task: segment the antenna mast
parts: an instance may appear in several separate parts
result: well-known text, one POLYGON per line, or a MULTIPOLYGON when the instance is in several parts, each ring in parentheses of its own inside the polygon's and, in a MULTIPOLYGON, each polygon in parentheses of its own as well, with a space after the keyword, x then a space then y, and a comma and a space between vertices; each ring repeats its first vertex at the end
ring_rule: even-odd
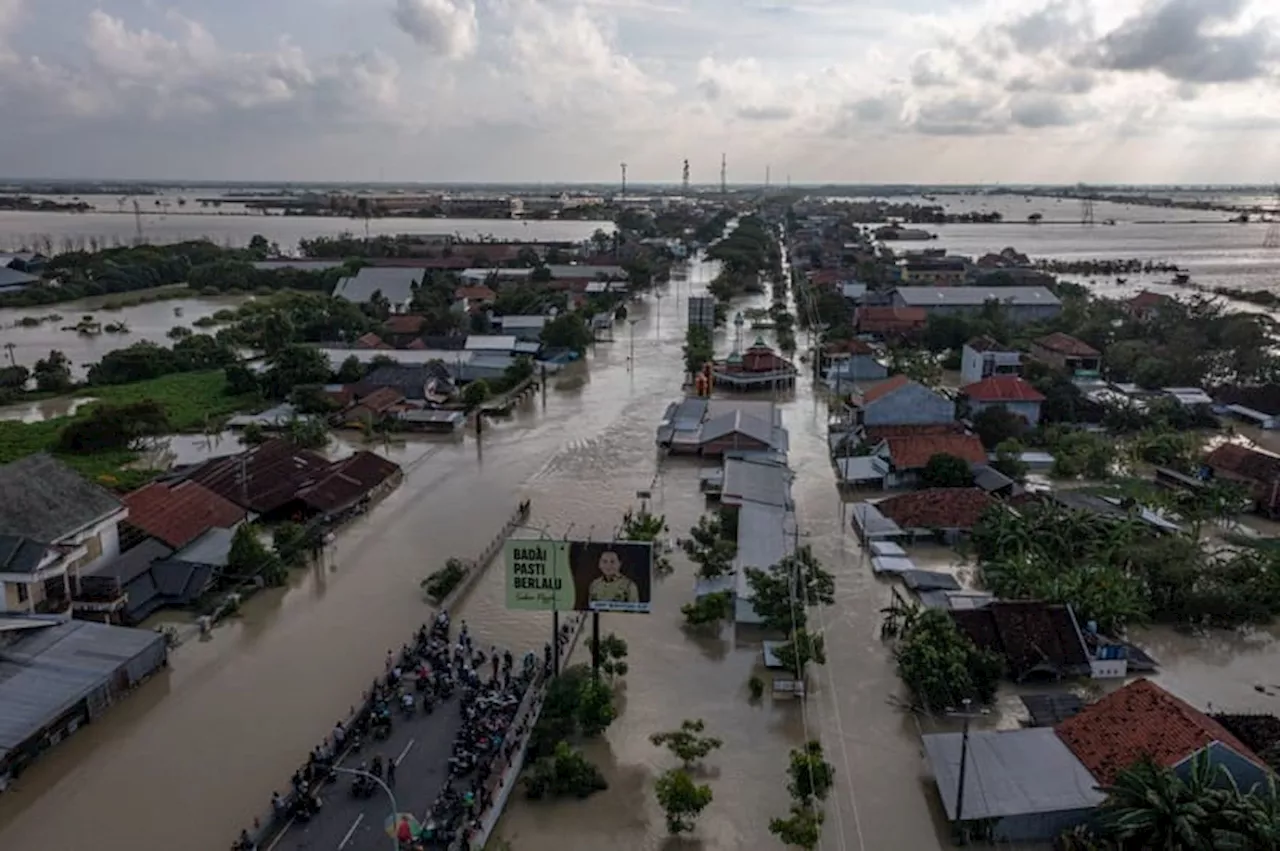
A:
POLYGON ((687 194, 689 189, 690 169, 689 160, 684 158, 682 172, 682 191, 687 194))
POLYGON ((1087 226, 1093 226, 1095 222, 1094 200, 1088 193, 1087 187, 1083 184, 1079 184, 1079 191, 1081 198, 1081 224, 1087 226))
POLYGON ((627 184, 626 180, 627 176, 627 164, 624 162, 620 164, 621 176, 621 185, 620 198, 625 198, 627 188, 627 184))
POLYGON ((137 244, 143 244, 144 238, 140 202, 134 197, 132 204, 134 212, 136 233, 135 240, 137 244))
POLYGON ((720 174, 721 194, 727 194, 727 184, 726 180, 727 170, 727 162, 726 155, 722 152, 722 158, 720 174))

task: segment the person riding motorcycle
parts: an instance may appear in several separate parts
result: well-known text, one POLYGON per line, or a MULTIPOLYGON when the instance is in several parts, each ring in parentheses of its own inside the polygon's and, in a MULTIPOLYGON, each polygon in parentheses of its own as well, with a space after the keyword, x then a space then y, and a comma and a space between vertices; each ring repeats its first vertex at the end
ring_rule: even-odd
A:
POLYGON ((373 759, 372 765, 369 773, 378 778, 381 779, 383 774, 383 761, 381 755, 376 755, 373 759))

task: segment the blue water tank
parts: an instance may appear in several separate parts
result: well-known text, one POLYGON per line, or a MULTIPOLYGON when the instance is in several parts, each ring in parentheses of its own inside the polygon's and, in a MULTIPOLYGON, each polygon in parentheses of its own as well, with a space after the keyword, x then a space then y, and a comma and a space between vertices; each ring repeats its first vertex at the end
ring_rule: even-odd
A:
POLYGON ((1086 623, 1086 630, 1089 634, 1096 635, 1098 631, 1098 626, 1096 621, 1091 620, 1086 623))

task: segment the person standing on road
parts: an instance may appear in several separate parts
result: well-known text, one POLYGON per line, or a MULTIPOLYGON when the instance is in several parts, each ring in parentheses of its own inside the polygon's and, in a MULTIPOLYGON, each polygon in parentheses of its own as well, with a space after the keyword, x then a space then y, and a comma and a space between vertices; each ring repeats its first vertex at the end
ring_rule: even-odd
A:
POLYGON ((396 774, 397 760, 388 760, 386 771, 386 782, 389 787, 394 788, 396 784, 396 774))

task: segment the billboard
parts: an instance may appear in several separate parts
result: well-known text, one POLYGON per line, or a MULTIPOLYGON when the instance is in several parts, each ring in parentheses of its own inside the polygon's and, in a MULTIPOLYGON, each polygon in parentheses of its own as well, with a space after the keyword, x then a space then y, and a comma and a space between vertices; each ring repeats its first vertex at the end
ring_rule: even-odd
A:
POLYGON ((652 544, 648 542, 602 542, 537 539, 509 539, 504 545, 504 559, 506 567, 506 601, 508 609, 532 611, 579 611, 649 613, 652 591, 652 544))

